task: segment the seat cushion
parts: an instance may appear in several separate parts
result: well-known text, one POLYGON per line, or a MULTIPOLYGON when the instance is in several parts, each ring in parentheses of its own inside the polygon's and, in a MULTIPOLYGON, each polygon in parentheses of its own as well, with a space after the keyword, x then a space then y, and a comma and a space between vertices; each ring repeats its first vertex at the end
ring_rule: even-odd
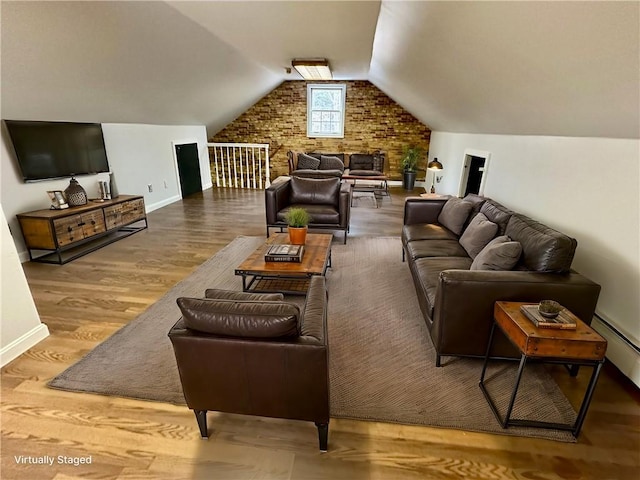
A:
POLYGON ((489 221, 484 214, 478 213, 470 223, 460 238, 459 242, 465 249, 471 258, 474 259, 480 252, 496 235, 498 228, 497 224, 489 221))
POLYGON ((471 203, 462 200, 456 197, 450 197, 444 205, 438 217, 438 223, 443 225, 457 235, 461 234, 464 225, 473 207, 471 203))
POLYGON ((191 298, 187 297, 181 297, 177 299, 177 303, 182 313, 185 325, 190 329, 217 335, 236 337, 263 338, 270 338, 298 336, 300 331, 299 326, 300 310, 296 305, 282 302, 247 301, 191 298))
POLYGON ((510 219, 505 232, 512 240, 517 241, 522 245, 522 253, 521 262, 526 269, 539 272, 547 272, 564 273, 569 272, 577 244, 576 240, 529 218, 519 214, 514 214, 510 219))
POLYGON ((466 250, 461 246, 457 240, 417 240, 406 243, 406 252, 409 257, 413 259, 428 257, 468 257, 466 250))
POLYGON ((290 203, 294 204, 313 205, 328 205, 337 206, 339 200, 340 182, 340 178, 324 178, 320 179, 312 178, 304 178, 295 176, 291 178, 291 186, 290 203))
POLYGON ((383 172, 382 172, 375 170, 349 170, 349 175, 352 176, 358 177, 379 176, 384 176, 383 172))
POLYGON ((310 214, 311 218, 310 227, 314 225, 339 225, 339 221, 340 217, 338 208, 334 206, 330 205, 304 204, 293 204, 284 208, 277 213, 277 221, 286 224, 285 217, 290 208, 298 207, 303 208, 310 214))
POLYGON ((434 257, 430 258, 420 258, 415 261, 414 268, 418 276, 420 283, 420 287, 426 295, 429 318, 433 318, 433 313, 435 302, 436 292, 439 281, 440 272, 452 269, 469 270, 472 260, 467 257, 434 257))
POLYGON ((404 225, 402 231, 402 239, 405 244, 410 241, 419 240, 432 240, 436 239, 445 240, 458 240, 458 237, 450 231, 441 225, 435 224, 411 224, 409 225, 404 225))
POLYGON ((504 235, 494 239, 486 245, 473 261, 469 270, 484 270, 507 271, 513 269, 517 264, 522 252, 522 248, 519 242, 512 241, 508 236, 504 235))
POLYGON ((305 178, 322 178, 335 177, 340 178, 343 174, 343 172, 339 170, 323 170, 305 169, 303 170, 296 170, 291 173, 291 176, 295 176, 305 178))

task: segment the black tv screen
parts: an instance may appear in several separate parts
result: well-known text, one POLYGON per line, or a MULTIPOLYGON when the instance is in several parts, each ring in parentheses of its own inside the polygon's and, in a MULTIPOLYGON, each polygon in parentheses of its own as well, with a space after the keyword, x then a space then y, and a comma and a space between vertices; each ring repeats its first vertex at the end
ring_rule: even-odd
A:
POLYGON ((102 129, 100 123, 81 123, 59 122, 26 121, 4 120, 15 150, 17 160, 25 182, 105 172, 109 170, 102 129))

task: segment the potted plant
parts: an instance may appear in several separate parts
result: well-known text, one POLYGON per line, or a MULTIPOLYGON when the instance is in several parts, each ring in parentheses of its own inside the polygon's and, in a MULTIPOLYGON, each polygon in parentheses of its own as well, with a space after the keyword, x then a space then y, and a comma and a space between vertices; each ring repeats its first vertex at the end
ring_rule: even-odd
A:
POLYGON ((285 216, 285 220, 288 226, 289 239, 291 244, 296 245, 304 245, 306 240, 306 236, 308 225, 311 220, 311 216, 304 208, 298 207, 294 207, 289 209, 285 216))
POLYGON ((401 163, 403 171, 403 188, 406 190, 413 190, 417 173, 416 171, 418 162, 424 153, 423 148, 416 146, 409 146, 404 149, 402 161, 401 163))

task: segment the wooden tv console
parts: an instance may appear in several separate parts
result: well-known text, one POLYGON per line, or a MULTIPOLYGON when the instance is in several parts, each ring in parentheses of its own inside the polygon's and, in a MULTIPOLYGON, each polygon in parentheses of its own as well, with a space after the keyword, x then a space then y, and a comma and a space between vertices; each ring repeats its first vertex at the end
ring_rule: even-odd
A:
POLYGON ((90 200, 86 205, 59 210, 46 209, 23 213, 17 216, 29 254, 30 260, 39 262, 63 264, 144 229, 148 227, 143 196, 121 195, 115 199, 102 201, 90 200), (34 255, 34 251, 46 253, 34 255))

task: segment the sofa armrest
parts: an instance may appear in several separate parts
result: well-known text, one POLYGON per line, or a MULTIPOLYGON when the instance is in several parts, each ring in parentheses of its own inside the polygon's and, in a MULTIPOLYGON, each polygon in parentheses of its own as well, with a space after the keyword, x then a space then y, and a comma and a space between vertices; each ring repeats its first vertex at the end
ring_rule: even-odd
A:
POLYGON ((345 181, 341 183, 339 195, 339 219, 340 227, 347 228, 349 224, 351 203, 352 192, 352 188, 349 182, 345 181))
POLYGON ((328 338, 327 333, 327 316, 328 300, 325 279, 323 276, 312 276, 310 281, 306 299, 302 314, 302 318, 301 335, 305 342, 310 344, 327 345, 328 338))
POLYGON ((405 202, 404 209, 404 225, 426 223, 431 224, 435 224, 442 209, 447 200, 448 199, 433 199, 418 197, 408 197, 405 202))
POLYGON ((283 178, 282 180, 272 183, 265 191, 265 207, 266 221, 267 225, 275 225, 277 222, 277 213, 289 204, 291 185, 290 178, 283 178))
POLYGON ((440 273, 435 299, 433 324, 431 334, 440 351, 444 354, 464 348, 465 335, 473 337, 477 350, 466 354, 484 355, 493 319, 494 303, 498 301, 519 301, 536 303, 544 299, 553 299, 569 309, 587 324, 591 323, 601 287, 587 278, 575 272, 564 274, 531 272, 525 271, 490 271, 446 270, 440 273))
POLYGON ((288 151, 287 154, 289 175, 291 175, 297 168, 297 152, 292 151, 288 151))

